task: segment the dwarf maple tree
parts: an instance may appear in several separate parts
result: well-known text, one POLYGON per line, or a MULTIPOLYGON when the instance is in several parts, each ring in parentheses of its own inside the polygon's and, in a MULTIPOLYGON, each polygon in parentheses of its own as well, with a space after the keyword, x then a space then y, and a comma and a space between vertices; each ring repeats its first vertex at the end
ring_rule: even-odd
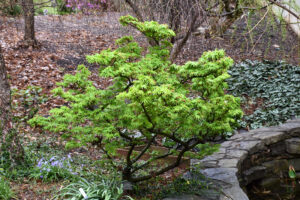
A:
POLYGON ((153 21, 149 22, 141 22, 131 16, 125 16, 120 18, 121 25, 133 25, 149 39, 157 44, 144 49, 129 35, 115 41, 118 46, 117 50, 107 49, 98 54, 87 56, 87 62, 100 64, 99 76, 113 79, 111 85, 105 89, 98 89, 89 78, 91 72, 83 65, 78 66, 78 72, 74 75, 66 74, 62 82, 56 84, 60 86, 53 90, 54 94, 64 99, 69 104, 58 108, 51 109, 49 118, 37 116, 29 122, 34 125, 39 125, 50 131, 63 133, 63 137, 68 140, 67 147, 76 147, 84 145, 100 137, 102 141, 102 150, 117 168, 122 168, 123 179, 132 182, 138 182, 152 178, 180 165, 183 156, 193 148, 200 145, 202 155, 215 150, 215 146, 207 144, 211 139, 223 133, 230 131, 237 125, 236 120, 241 118, 242 114, 239 103, 239 98, 223 93, 227 85, 225 80, 230 77, 227 73, 228 68, 233 64, 233 60, 225 55, 223 49, 204 53, 198 61, 187 63, 181 66, 171 62, 169 58, 171 45, 170 38, 176 34, 166 26, 153 21), (174 162, 163 165, 158 168, 151 168, 151 163, 172 155, 177 156, 174 162), (164 152, 151 151, 151 147, 157 143, 157 139, 163 139, 168 150, 164 152), (127 148, 128 152, 124 160, 116 159, 117 149, 122 147, 127 148), (151 154, 148 159, 142 158, 147 153, 151 154), (142 147, 141 151, 135 151, 137 147, 142 147), (138 173, 143 169, 145 173, 138 173))

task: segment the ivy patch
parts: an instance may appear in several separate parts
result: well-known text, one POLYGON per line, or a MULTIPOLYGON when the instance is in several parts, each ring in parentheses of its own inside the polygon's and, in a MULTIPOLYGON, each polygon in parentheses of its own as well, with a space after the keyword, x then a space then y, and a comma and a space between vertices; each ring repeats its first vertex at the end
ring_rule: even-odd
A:
POLYGON ((245 114, 241 123, 242 127, 254 129, 263 126, 270 126, 285 122, 286 120, 300 115, 300 66, 293 66, 282 61, 262 61, 264 62, 246 60, 244 62, 237 64, 227 72, 232 76, 227 80, 229 87, 227 91, 235 96, 241 97, 243 108, 245 114))

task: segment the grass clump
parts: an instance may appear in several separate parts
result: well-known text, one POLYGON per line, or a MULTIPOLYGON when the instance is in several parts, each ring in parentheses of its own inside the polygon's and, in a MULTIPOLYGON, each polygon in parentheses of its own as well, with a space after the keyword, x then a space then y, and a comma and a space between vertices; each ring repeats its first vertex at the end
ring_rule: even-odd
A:
MULTIPOLYGON (((15 196, 14 193, 10 187, 10 186, 9 182, 4 179, 4 177, 0 176, 0 200, 9 200, 15 196)), ((3 169, 2 170, 3 172, 3 169)))
POLYGON ((121 198, 123 193, 123 190, 122 185, 120 182, 113 180, 103 179, 100 181, 92 182, 94 181, 89 181, 83 178, 82 178, 77 182, 75 182, 71 183, 62 189, 59 193, 55 198, 56 199, 65 199, 65 198, 73 200, 81 199, 100 200, 117 200, 121 198))

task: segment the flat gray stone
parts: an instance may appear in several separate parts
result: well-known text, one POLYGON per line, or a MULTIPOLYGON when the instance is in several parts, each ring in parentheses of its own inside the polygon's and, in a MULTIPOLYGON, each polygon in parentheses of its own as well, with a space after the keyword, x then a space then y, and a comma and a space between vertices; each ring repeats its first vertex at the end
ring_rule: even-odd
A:
POLYGON ((234 142, 231 144, 230 149, 233 150, 237 149, 241 150, 245 150, 249 152, 249 154, 252 154, 259 151, 260 150, 264 149, 264 144, 259 140, 255 140, 257 141, 248 141, 234 142))
POLYGON ((261 139, 266 145, 270 145, 271 144, 276 143, 288 137, 289 136, 285 133, 283 132, 263 132, 259 133, 252 136, 257 139, 261 139))
POLYGON ((200 170, 200 174, 201 173, 207 177, 211 179, 221 181, 220 185, 222 183, 230 184, 234 184, 238 183, 238 180, 236 174, 238 170, 237 168, 210 168, 206 169, 200 170))
POLYGON ((249 200, 248 196, 245 193, 239 186, 238 184, 236 185, 232 186, 234 187, 228 187, 230 188, 223 189, 223 193, 225 194, 221 195, 220 200, 249 200))
POLYGON ((243 172, 243 178, 244 180, 246 185, 256 180, 257 180, 261 179, 265 177, 266 169, 266 167, 264 166, 256 166, 254 167, 253 167, 243 172))
POLYGON ((220 149, 216 152, 221 153, 226 153, 226 148, 218 148, 220 149))
POLYGON ((220 167, 229 168, 233 168, 238 167, 239 159, 221 159, 218 163, 218 164, 220 167))
POLYGON ((288 161, 286 159, 283 159, 279 160, 274 160, 267 162, 262 163, 262 167, 263 166, 267 168, 267 171, 270 171, 275 174, 279 174, 283 171, 287 171, 289 166, 288 161))
POLYGON ((226 141, 222 143, 220 147, 221 148, 225 148, 230 147, 233 142, 234 141, 226 141))
POLYGON ((200 197, 196 195, 181 195, 177 197, 171 197, 165 198, 162 200, 207 200, 206 198, 200 197))
POLYGON ((300 133, 300 123, 298 122, 292 122, 288 123, 285 123, 280 125, 279 127, 283 129, 287 132, 292 133, 300 133))
POLYGON ((274 156, 280 156, 286 154, 286 151, 285 140, 278 142, 270 145, 271 155, 274 156))
POLYGON ((224 158, 225 154, 217 153, 214 154, 209 156, 206 156, 206 157, 201 160, 203 161, 214 161, 219 160, 223 158, 224 158))
POLYGON ((299 123, 300 125, 300 118, 298 119, 293 119, 287 120, 287 123, 299 123))
POLYGON ((218 162, 216 161, 203 161, 205 162, 201 162, 200 166, 204 168, 212 168, 216 167, 218 162))
POLYGON ((297 159, 292 159, 288 160, 289 165, 292 165, 296 171, 300 171, 300 158, 295 158, 297 159))
POLYGON ((227 159, 228 158, 237 158, 242 161, 243 160, 247 157, 248 153, 246 150, 234 150, 230 149, 232 150, 228 150, 226 154, 225 153, 227 159))
POLYGON ((300 154, 300 138, 290 138, 292 139, 287 139, 285 142, 287 152, 293 154, 300 154))
POLYGON ((269 127, 264 127, 252 130, 249 132, 252 134, 264 132, 286 132, 286 130, 282 127, 276 126, 273 126, 269 127))
POLYGON ((244 134, 236 134, 234 135, 227 140, 231 141, 234 140, 238 140, 242 138, 243 139, 247 136, 244 134))

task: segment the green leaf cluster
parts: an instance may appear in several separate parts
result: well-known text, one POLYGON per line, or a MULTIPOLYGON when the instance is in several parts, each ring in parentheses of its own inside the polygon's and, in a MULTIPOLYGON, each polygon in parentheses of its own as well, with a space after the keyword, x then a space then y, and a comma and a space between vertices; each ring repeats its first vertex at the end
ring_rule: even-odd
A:
MULTIPOLYGON (((29 122, 33 125, 38 125, 50 131, 63 133, 64 137, 68 140, 67 147, 77 147, 96 140, 96 136, 101 136, 103 148, 109 157, 113 157, 116 153, 117 148, 139 145, 154 144, 155 137, 161 137, 170 142, 184 146, 186 151, 219 135, 232 130, 237 124, 236 120, 241 118, 242 114, 239 98, 223 93, 228 84, 224 81, 230 77, 227 71, 233 63, 232 59, 226 56, 223 50, 212 51, 204 53, 198 61, 188 62, 182 66, 172 63, 169 59, 169 38, 175 34, 164 25, 160 25, 155 22, 140 22, 129 16, 120 18, 122 25, 133 24, 148 37, 156 41, 157 45, 143 49, 130 35, 116 41, 118 48, 114 50, 108 49, 98 54, 87 56, 87 62, 99 64, 99 77, 111 78, 111 85, 105 89, 97 88, 89 78, 91 72, 82 65, 78 66, 76 75, 65 75, 63 81, 59 83, 57 88, 53 90, 54 95, 63 98, 68 104, 60 107, 52 109, 48 118, 37 116, 29 122)), ((127 162, 130 168, 138 167, 138 162, 127 162)), ((128 157, 134 161, 137 156, 133 154, 128 157)), ((153 155, 152 160, 159 155, 153 155)))
MULTIPOLYGON (((88 198, 85 199, 96 200, 116 200, 121 199, 123 192, 122 184, 115 180, 105 179, 103 177, 102 181, 95 182, 91 182, 83 178, 82 178, 77 182, 71 183, 59 191, 59 194, 54 198, 57 199, 71 199, 69 200, 83 199, 83 195, 80 191, 81 188, 83 190, 88 198)), ((123 198, 126 199, 131 199, 129 198, 123 198)))
POLYGON ((246 60, 244 62, 237 64, 228 71, 232 78, 227 79, 229 86, 228 91, 235 96, 240 96, 246 109, 250 108, 256 105, 259 105, 252 114, 245 115, 243 119, 242 125, 246 127, 247 126, 254 129, 263 126, 270 126, 285 122, 286 120, 300 115, 300 86, 299 82, 300 78, 300 67, 288 64, 283 61, 262 61, 264 62, 246 60))

